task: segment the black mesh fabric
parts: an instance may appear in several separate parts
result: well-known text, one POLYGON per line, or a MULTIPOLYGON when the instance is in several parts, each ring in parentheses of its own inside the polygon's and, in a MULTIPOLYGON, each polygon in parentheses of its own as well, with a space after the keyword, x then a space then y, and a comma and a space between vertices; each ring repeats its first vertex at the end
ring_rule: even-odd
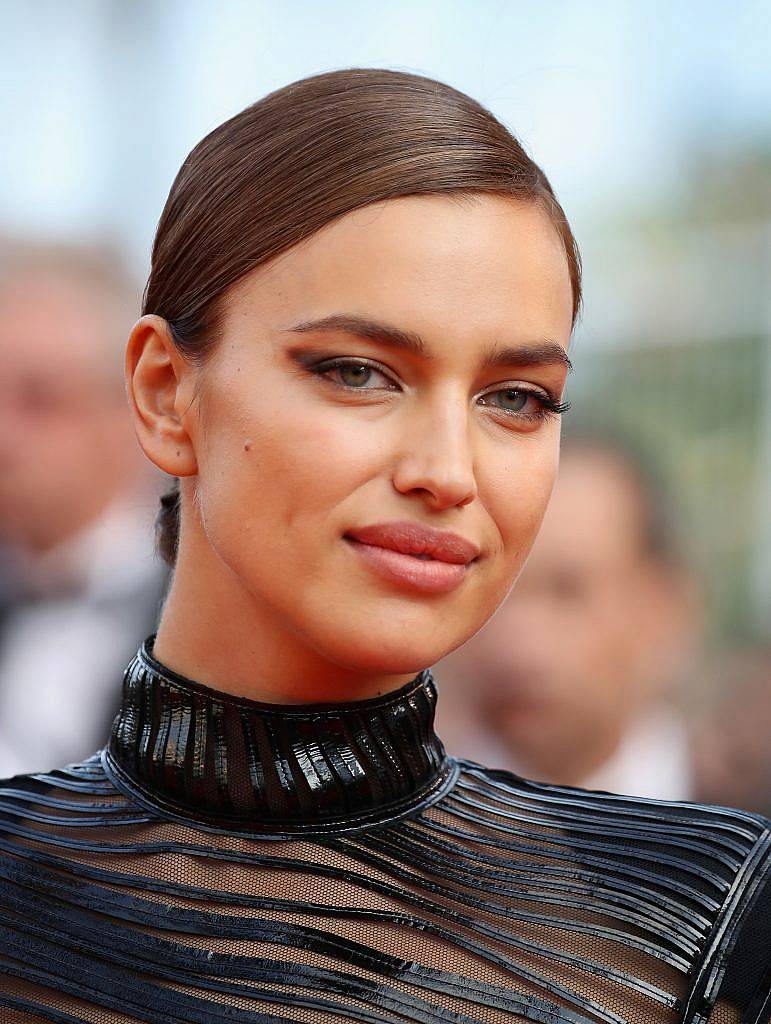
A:
POLYGON ((123 706, 106 747, 76 765, 0 781, 0 1020, 5 1024, 252 1024, 361 1022, 365 1024, 503 1024, 514 1021, 652 1024, 767 1024, 771 1019, 771 822, 757 815, 713 806, 647 800, 537 783, 446 754, 433 729, 432 684, 424 673, 400 692, 398 701, 341 704, 342 714, 316 716, 313 739, 307 739, 308 716, 288 724, 277 707, 237 699, 223 713, 214 692, 163 673, 147 691, 147 664, 128 671, 123 706), (362 806, 344 809, 319 785, 291 824, 291 786, 263 805, 265 781, 252 758, 247 779, 235 757, 224 772, 225 752, 249 748, 249 729, 237 739, 232 723, 201 735, 202 723, 232 715, 287 746, 282 769, 311 779, 307 750, 323 756, 338 797, 356 784, 362 806), (413 735, 417 755, 390 761, 383 729, 393 741, 413 735), (186 720, 180 700, 193 695, 198 715, 186 720), (207 781, 197 804, 189 785, 204 772, 207 781), (136 713, 138 692, 149 697, 145 718, 136 713), (179 727, 172 745, 164 716, 179 727), (251 835, 245 804, 255 804, 251 835), (108 750, 126 775, 117 775, 108 750))

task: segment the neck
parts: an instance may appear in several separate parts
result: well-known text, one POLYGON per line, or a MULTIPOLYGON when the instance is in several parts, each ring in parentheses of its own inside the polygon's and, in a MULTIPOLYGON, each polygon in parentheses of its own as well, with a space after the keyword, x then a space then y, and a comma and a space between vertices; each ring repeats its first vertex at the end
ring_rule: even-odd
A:
POLYGON ((184 523, 177 562, 154 644, 155 656, 172 670, 229 694, 264 701, 292 704, 366 699, 395 691, 415 677, 415 673, 388 674, 333 662, 305 641, 298 632, 292 631, 279 611, 245 587, 239 577, 226 566, 196 529, 184 530, 184 523))
POLYGON ((277 837, 302 833, 318 834, 355 829, 374 823, 385 823, 428 806, 453 785, 459 766, 448 756, 433 727, 437 691, 429 668, 424 670, 394 693, 353 702, 318 702, 303 707, 231 696, 175 673, 156 658, 150 636, 126 670, 121 705, 102 755, 103 767, 116 787, 143 805, 166 816, 214 830, 277 837))

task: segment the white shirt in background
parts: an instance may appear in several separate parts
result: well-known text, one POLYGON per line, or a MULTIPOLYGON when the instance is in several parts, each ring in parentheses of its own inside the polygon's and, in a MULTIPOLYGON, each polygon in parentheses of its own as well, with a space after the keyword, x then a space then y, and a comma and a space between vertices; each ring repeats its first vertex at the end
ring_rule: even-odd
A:
POLYGON ((46 771, 89 756, 105 743, 104 722, 120 697, 123 668, 143 639, 164 571, 153 551, 152 514, 143 499, 116 503, 95 523, 23 568, 24 580, 44 595, 49 587, 53 595, 12 607, 4 619, 0 640, 0 779, 23 773, 46 771))

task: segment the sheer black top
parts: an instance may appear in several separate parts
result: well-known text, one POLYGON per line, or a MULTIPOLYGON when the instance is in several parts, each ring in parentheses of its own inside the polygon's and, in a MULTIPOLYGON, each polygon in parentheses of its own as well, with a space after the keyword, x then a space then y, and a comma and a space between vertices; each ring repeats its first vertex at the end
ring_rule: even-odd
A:
POLYGON ((433 728, 436 687, 428 669, 399 690, 375 698, 335 704, 285 705, 234 697, 177 675, 153 658, 151 636, 126 670, 121 705, 104 748, 77 764, 0 781, 0 1021, 4 1024, 280 1024, 340 1024, 559 1022, 757 1024, 771 1019, 771 822, 757 815, 721 807, 649 800, 539 783, 448 755, 433 728))

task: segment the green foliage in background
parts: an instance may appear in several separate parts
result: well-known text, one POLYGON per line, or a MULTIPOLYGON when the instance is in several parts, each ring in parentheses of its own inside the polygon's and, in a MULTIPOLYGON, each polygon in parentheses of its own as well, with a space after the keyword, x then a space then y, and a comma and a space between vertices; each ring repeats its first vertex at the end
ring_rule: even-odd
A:
POLYGON ((572 418, 612 437, 615 430, 635 438, 660 470, 679 536, 680 548, 703 581, 709 604, 712 641, 769 640, 771 608, 761 608, 771 589, 758 585, 759 576, 771 567, 771 510, 769 503, 771 464, 771 138, 730 143, 714 136, 685 153, 679 187, 646 210, 629 201, 585 247, 586 309, 572 355, 576 370, 567 390, 575 408, 565 417, 564 436, 569 436, 572 418))
POLYGON ((700 340, 619 350, 587 350, 581 353, 568 391, 574 407, 565 419, 564 434, 569 437, 572 426, 584 423, 612 438, 616 432, 634 438, 655 468, 673 511, 677 546, 702 580, 708 596, 713 640, 750 638, 758 632, 751 575, 758 532, 758 492, 765 391, 766 338, 756 337, 717 342, 700 340))

